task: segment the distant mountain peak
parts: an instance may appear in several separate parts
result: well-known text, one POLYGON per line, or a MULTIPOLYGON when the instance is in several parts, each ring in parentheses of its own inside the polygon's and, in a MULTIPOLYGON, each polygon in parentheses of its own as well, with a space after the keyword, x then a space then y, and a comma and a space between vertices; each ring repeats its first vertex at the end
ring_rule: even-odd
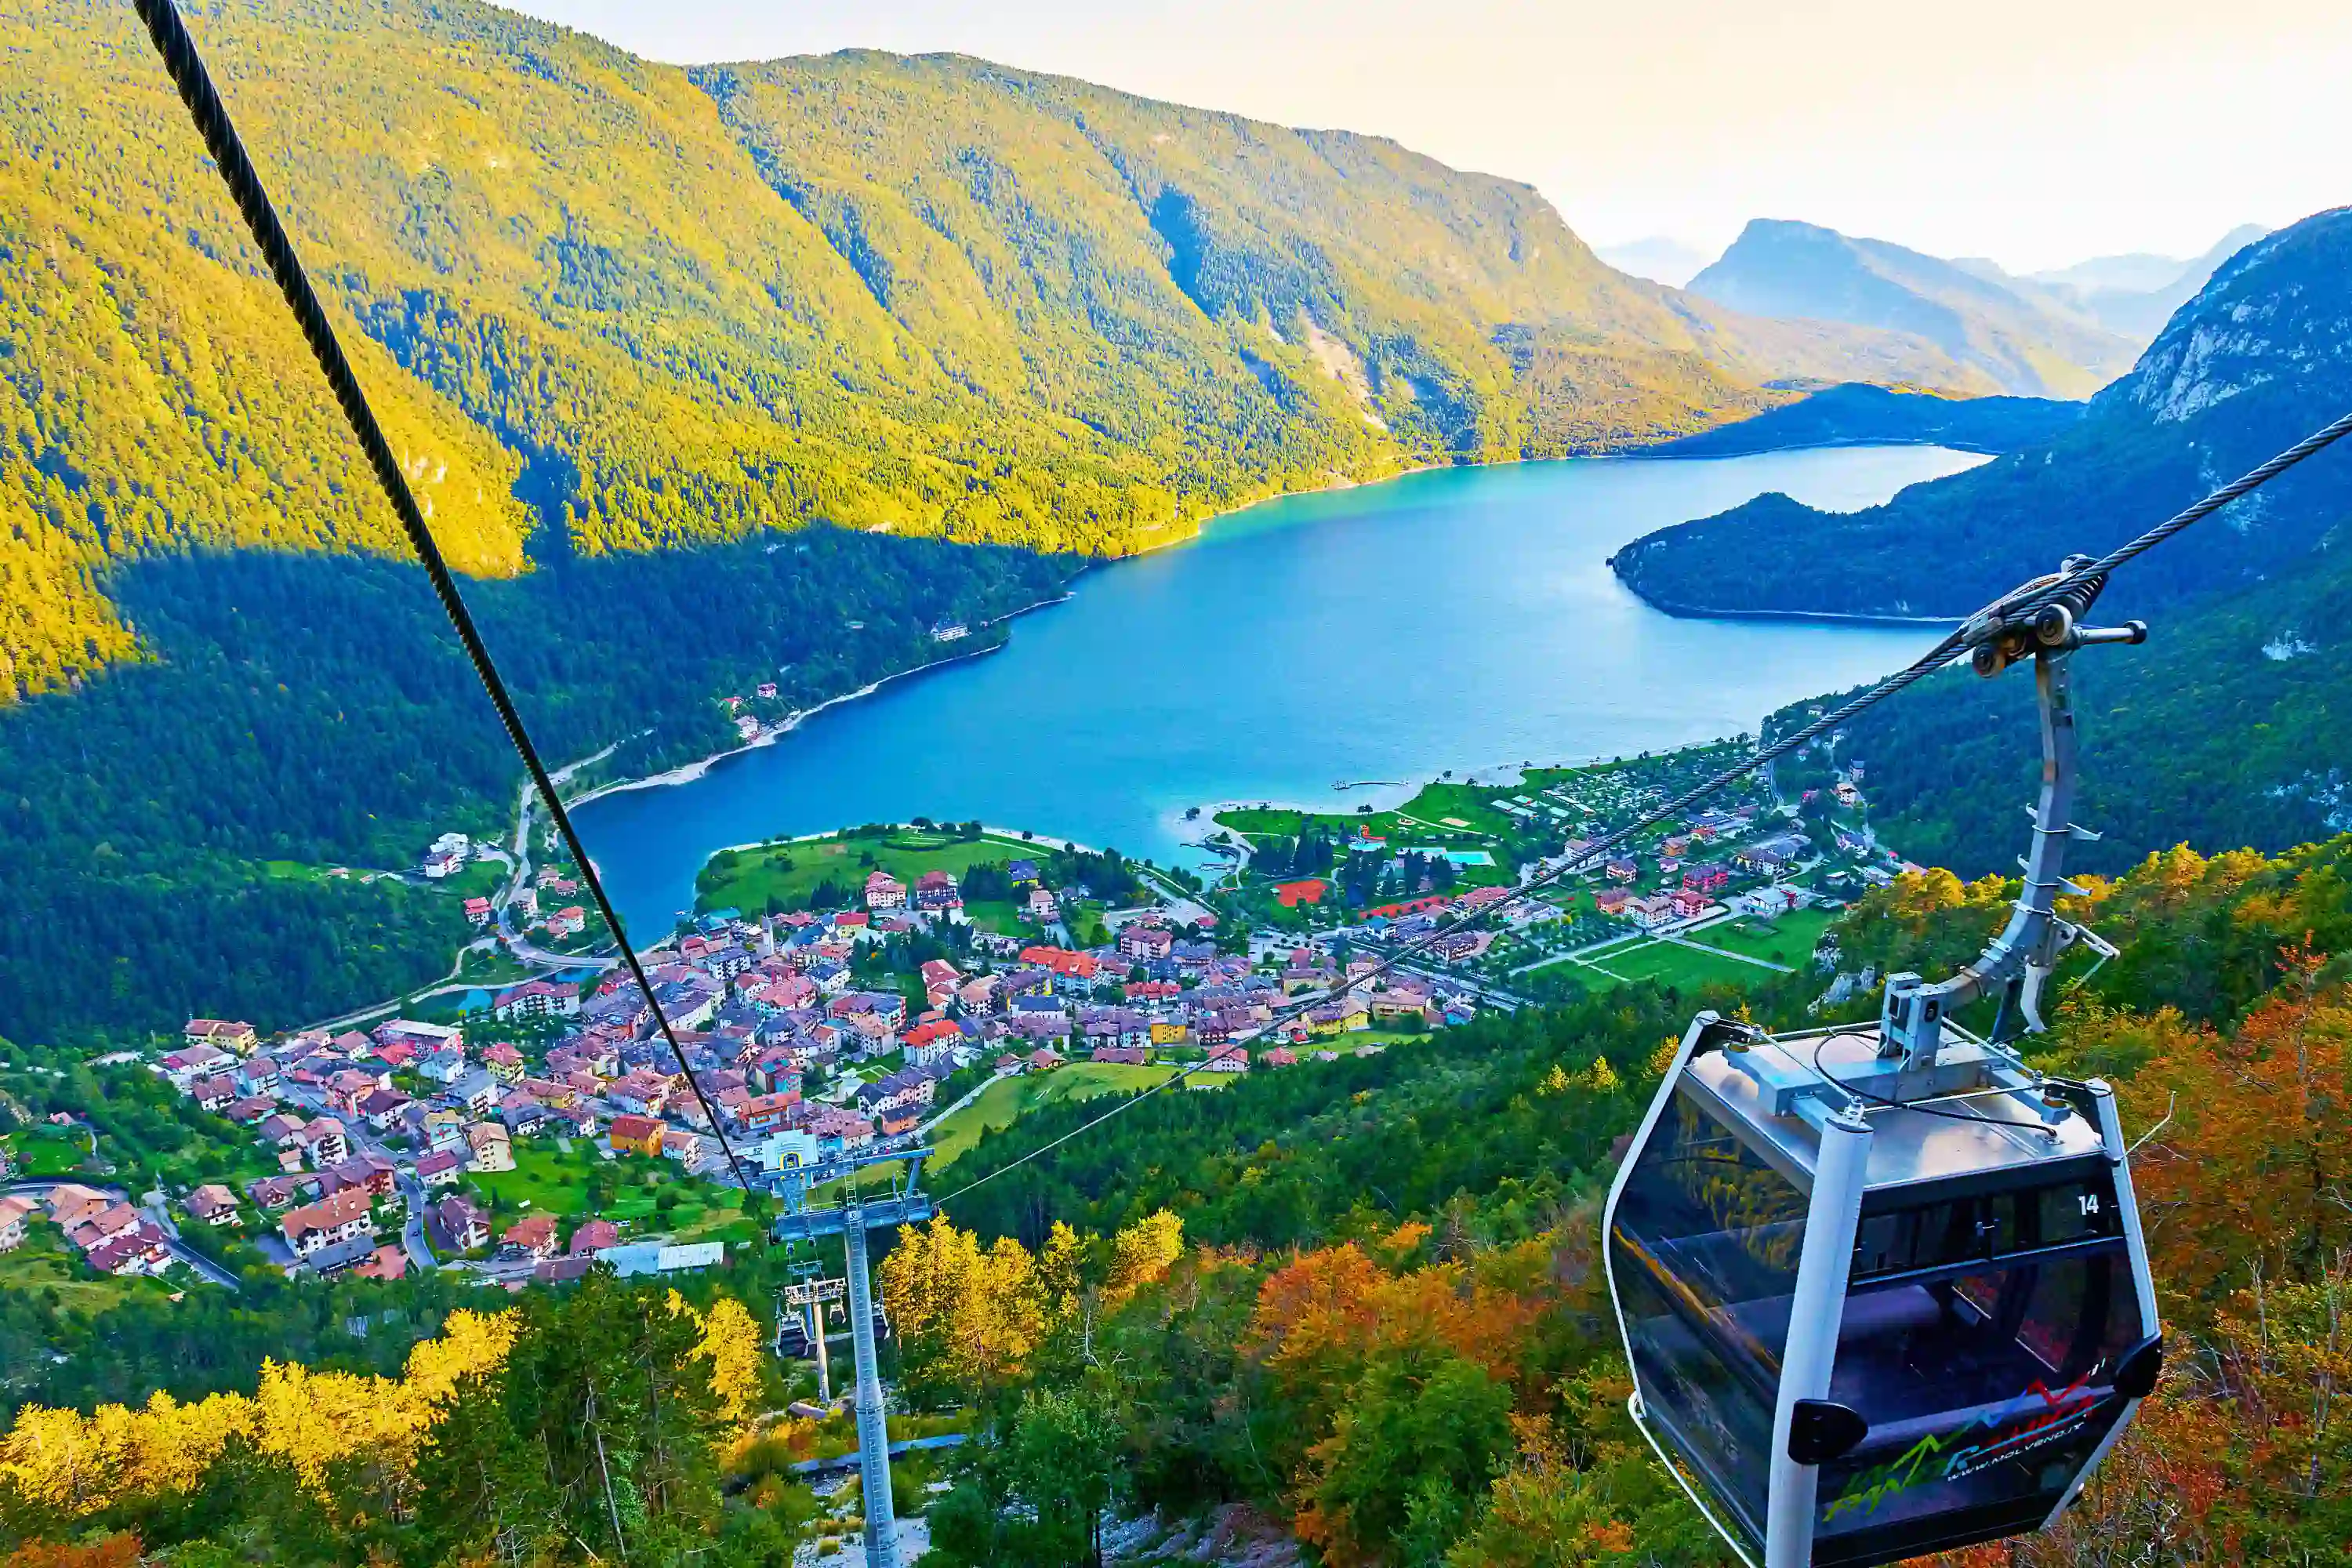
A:
POLYGON ((2033 273, 2029 279, 2111 330, 2142 343, 2153 340, 2173 312, 2195 295, 2217 269, 2247 246, 2270 232, 2264 226, 2249 224, 2235 227, 2200 256, 2184 258, 2141 253, 2096 258, 2065 268, 2033 273))
POLYGON ((1781 319, 1815 319, 1916 334, 1992 378, 2003 391, 2028 395, 2085 396, 2129 366, 2134 345, 1988 262, 1945 260, 1888 241, 1853 237, 1799 219, 1753 218, 1724 256, 1692 279, 1690 290, 1745 312, 1781 319))

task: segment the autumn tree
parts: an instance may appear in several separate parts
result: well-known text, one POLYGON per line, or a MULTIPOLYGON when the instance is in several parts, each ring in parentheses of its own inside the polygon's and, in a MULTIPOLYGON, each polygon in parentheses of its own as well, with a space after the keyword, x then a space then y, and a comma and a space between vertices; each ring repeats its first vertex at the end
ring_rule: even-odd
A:
POLYGON ((2267 1257, 2299 1280, 2316 1279, 2352 1238, 2352 1005, 2316 984, 2326 959, 2298 945, 2281 958, 2282 984, 2230 1034, 2167 1029, 2163 1045, 2128 1085, 2128 1104, 2147 1126, 2171 1118, 2136 1161, 2136 1181, 2142 1199, 2156 1272, 2170 1290, 2193 1301, 2243 1285, 2257 1260, 2267 1257))
POLYGON ((910 1382, 935 1395, 970 1397, 1020 1373, 1044 1329, 1045 1309, 1032 1257, 1015 1239, 1003 1237, 984 1250, 973 1233, 958 1229, 943 1214, 921 1229, 905 1232, 881 1268, 884 1302, 902 1345, 910 1382))
POLYGON ((1105 1299, 1114 1306, 1129 1299, 1140 1286, 1164 1279, 1170 1268, 1183 1252, 1183 1225, 1180 1216, 1163 1207, 1118 1232, 1114 1238, 1109 1273, 1105 1289, 1105 1299))

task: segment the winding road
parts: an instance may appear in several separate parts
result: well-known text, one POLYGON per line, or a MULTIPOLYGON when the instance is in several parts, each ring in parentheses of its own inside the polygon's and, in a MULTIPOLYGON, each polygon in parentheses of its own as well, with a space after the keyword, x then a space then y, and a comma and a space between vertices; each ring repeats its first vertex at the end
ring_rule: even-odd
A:
MULTIPOLYGON (((176 1223, 159 1205, 142 1205, 141 1215, 156 1224, 166 1238, 166 1247, 172 1257, 209 1282, 235 1292, 241 1289, 239 1279, 224 1268, 191 1247, 180 1237, 176 1223)), ((13 1182, 0 1186, 0 1196, 21 1195, 46 1198, 58 1186, 81 1185, 118 1202, 129 1202, 128 1194, 120 1186, 76 1181, 69 1177, 13 1182)))
MULTIPOLYGON (((430 1247, 424 1218, 429 1197, 419 1180, 404 1169, 396 1176, 396 1184, 407 1208, 401 1239, 411 1267, 427 1270, 442 1267, 430 1247)), ((344 1126, 354 1152, 376 1154, 397 1164, 399 1157, 362 1119, 332 1111, 315 1089, 289 1084, 281 1089, 287 1099, 313 1115, 334 1114, 344 1126)))

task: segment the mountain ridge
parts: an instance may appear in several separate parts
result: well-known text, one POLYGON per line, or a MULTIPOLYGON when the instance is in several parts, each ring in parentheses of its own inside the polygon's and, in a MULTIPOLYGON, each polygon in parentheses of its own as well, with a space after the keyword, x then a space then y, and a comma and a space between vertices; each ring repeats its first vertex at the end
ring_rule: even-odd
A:
POLYGON ((1847 383, 1822 388, 1797 401, 1651 448, 1647 455, 1661 457, 1722 457, 1806 447, 1872 444, 1929 444, 1989 454, 2003 453, 2061 430, 2082 417, 2083 405, 2070 401, 2002 396, 1956 398, 1869 384, 1847 383))
POLYGON ((2130 363, 2131 345, 2035 289, 1988 275, 2000 269, 1937 258, 1886 241, 1851 237, 1821 226, 1784 219, 1755 219, 1723 255, 1690 280, 1689 290, 1738 310, 1778 318, 1819 319, 1895 331, 1927 338, 1959 362, 1990 374, 2003 393, 2024 395, 2085 396, 2130 363))
POLYGON ((2137 340, 2152 341, 2174 311, 2194 296, 2221 267, 2240 250, 2272 232, 2263 225, 2250 224, 2236 226, 2205 252, 2185 259, 2141 254, 2096 258, 2067 268, 2032 274, 2029 280, 2054 291, 2109 329, 2137 340))
MULTIPOLYGON (((1751 321, 1606 268, 1530 186, 1454 171, 1379 139, 1277 127, 959 58, 856 54, 682 70, 471 0, 277 0, 194 16, 199 42, 459 566, 513 574, 551 551, 591 554, 717 542, 809 521, 1113 555, 1184 537, 1206 516, 1263 496, 1426 465, 1613 449, 1667 437, 1786 399, 1771 383, 1871 376, 1970 388, 1973 378, 1931 344, 1879 332, 1751 321)), ((0 695, 76 679, 138 647, 102 588, 109 561, 191 546, 398 552, 399 542, 132 16, 99 0, 46 0, 0 21, 12 65, 0 102, 0 335, 30 367, 0 413, 0 695)))
MULTIPOLYGON (((1635 541, 1614 558, 1619 577, 1649 602, 1677 613, 1965 615, 2072 552, 2106 550, 2262 462, 2345 412, 2352 382, 2352 208, 2335 208, 2243 248, 2168 325, 2131 374, 2099 395, 2074 425, 1967 473, 1910 489, 1885 505, 1843 516, 1821 513, 1778 494, 1635 541)), ((2326 452, 2117 574, 2098 606, 2099 619, 2147 618, 2154 633, 2147 647, 2097 650, 2076 664, 2084 762, 2083 819, 2107 837, 2082 853, 2085 870, 2110 871, 2178 842, 2277 850, 2352 826, 2352 784, 2344 767, 2340 716, 2352 710, 2352 448, 2326 452)), ((1867 758, 1874 823, 1909 857, 1970 874, 2004 869, 2014 851, 2014 803, 2030 795, 2034 747, 2031 696, 2018 685, 1948 671, 1890 700, 1853 724, 1840 755, 1867 758)))
MULTIPOLYGON (((1643 536, 1616 553, 1616 572, 1637 593, 1668 611, 1962 616, 2073 551, 2105 549, 2246 471, 2339 415, 2352 374, 2352 208, 2336 208, 2304 220, 2241 250, 2170 322, 2129 374, 2099 394, 2075 425, 1968 473, 1910 489, 1885 505, 1832 516, 1776 495, 1643 536)), ((2138 562, 2109 595, 2137 614, 2289 569, 2341 516, 2341 478, 2331 486, 2326 462, 2284 477, 2225 518, 2138 562)))

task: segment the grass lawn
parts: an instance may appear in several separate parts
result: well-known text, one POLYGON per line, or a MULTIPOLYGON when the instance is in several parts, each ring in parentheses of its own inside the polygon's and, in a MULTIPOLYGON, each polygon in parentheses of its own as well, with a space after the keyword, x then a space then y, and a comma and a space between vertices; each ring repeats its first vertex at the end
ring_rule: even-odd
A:
POLYGON ((1769 922, 1748 919, 1721 923, 1689 934, 1689 940, 1726 951, 1744 953, 1798 969, 1810 963, 1814 947, 1834 918, 1834 911, 1809 910, 1790 911, 1769 922))
POLYGON ((576 1140, 571 1153, 561 1152, 553 1143, 518 1140, 513 1146, 516 1166, 513 1171, 491 1173, 469 1172, 465 1178, 492 1208, 500 1211, 544 1211, 570 1216, 586 1209, 588 1174, 601 1161, 591 1144, 576 1140))
POLYGON ((459 957, 458 977, 462 980, 478 983, 487 987, 497 987, 520 981, 534 972, 517 962, 502 950, 481 952, 469 949, 462 952, 459 957))
POLYGON ((939 1124, 929 1139, 936 1152, 928 1168, 940 1169, 976 1145, 985 1131, 1007 1127, 1030 1111, 1043 1106, 1143 1089, 1171 1077, 1176 1068, 1075 1061, 1046 1074, 1025 1074, 992 1082, 974 1101, 939 1124))
POLYGON ((683 1174, 675 1163, 631 1154, 605 1163, 590 1142, 576 1139, 568 1153, 551 1142, 525 1140, 515 1143, 515 1171, 469 1173, 466 1179, 493 1209, 493 1234, 522 1215, 544 1212, 572 1219, 601 1217, 620 1224, 628 1235, 667 1233, 692 1239, 754 1239, 754 1228, 741 1215, 740 1192, 683 1174), (589 1178, 599 1168, 607 1173, 609 1197, 592 1205, 589 1178), (675 1194, 669 1208, 660 1206, 664 1194, 675 1194))
POLYGON ((512 877, 511 868, 497 860, 470 860, 462 869, 433 885, 460 900, 476 897, 490 898, 512 877))
POLYGON ((1255 838, 1271 837, 1297 837, 1311 824, 1318 824, 1333 837, 1355 837, 1367 826, 1374 836, 1392 838, 1398 825, 1393 813, 1383 812, 1366 815, 1349 813, 1308 813, 1296 809, 1244 807, 1219 812, 1213 821, 1239 834, 1255 838))
MULTIPOLYGON (((1416 823, 1436 825, 1441 831, 1451 826, 1448 817, 1467 825, 1465 828, 1453 828, 1455 836, 1465 832, 1483 837, 1507 837, 1515 827, 1511 818, 1491 808, 1486 802, 1525 792, 1517 789, 1502 790, 1448 783, 1430 784, 1401 809, 1402 816, 1416 819, 1416 823)), ((1408 830, 1416 830, 1413 823, 1405 824, 1408 830)))
POLYGON ((60 1304, 95 1312, 105 1309, 144 1289, 163 1295, 178 1287, 139 1279, 99 1277, 82 1266, 61 1233, 45 1220, 32 1220, 26 1242, 15 1251, 0 1255, 0 1293, 14 1297, 31 1289, 47 1289, 55 1292, 60 1304))
POLYGON ((1370 835, 1386 840, 1391 849, 1450 844, 1458 848, 1465 837, 1480 841, 1507 837, 1510 820, 1481 804, 1489 792, 1452 784, 1433 784, 1400 811, 1362 814, 1339 812, 1309 813, 1295 809, 1244 807, 1219 812, 1214 822, 1253 840, 1276 837, 1296 838, 1314 825, 1334 838, 1354 838, 1368 829, 1370 835), (1451 816, 1469 825, 1460 829, 1444 824, 1442 818, 1451 816))
POLYGON ((1600 960, 1608 971, 1627 981, 1654 980, 1664 985, 1685 988, 1722 984, 1748 986, 1769 978, 1771 973, 1732 958, 1717 956, 1666 942, 1653 942, 1634 950, 1613 952, 1600 960))
POLYGON ((69 1175, 82 1170, 88 1155, 89 1135, 80 1129, 68 1130, 37 1124, 0 1137, 0 1144, 13 1150, 26 1180, 69 1175))
POLYGON ((835 837, 802 843, 779 843, 740 852, 722 851, 703 868, 697 879, 697 910, 732 908, 750 913, 765 910, 772 898, 790 910, 806 909, 811 891, 827 879, 856 894, 871 870, 862 861, 869 853, 877 866, 908 886, 923 872, 943 868, 961 878, 975 864, 1044 857, 1041 846, 987 834, 974 840, 909 829, 875 837, 835 837))
POLYGON ((1409 1033, 1388 1030, 1372 1029, 1346 1034, 1337 1037, 1346 1048, 1367 1045, 1379 1045, 1382 1046, 1425 1043, 1432 1037, 1428 1030, 1409 1033))
POLYGON ((1001 935, 1026 935, 1034 933, 1039 928, 1024 920, 1017 905, 1009 900, 967 900, 964 910, 965 919, 978 929, 1001 935))

